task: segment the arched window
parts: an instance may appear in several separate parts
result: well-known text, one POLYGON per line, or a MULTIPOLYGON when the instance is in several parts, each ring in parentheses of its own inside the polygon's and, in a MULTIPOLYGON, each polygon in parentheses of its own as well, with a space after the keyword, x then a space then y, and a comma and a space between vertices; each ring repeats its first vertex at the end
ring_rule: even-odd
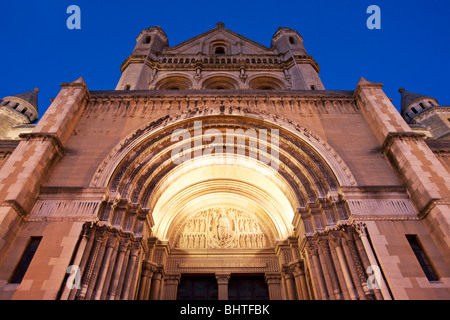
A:
POLYGON ((249 88, 255 90, 285 90, 286 88, 283 82, 283 81, 273 77, 261 75, 250 80, 249 83, 249 88))
POLYGON ((225 50, 224 47, 218 46, 220 47, 216 47, 215 50, 215 54, 225 54, 225 50))
POLYGON ((239 82, 234 79, 230 77, 224 76, 216 76, 205 80, 203 83, 202 87, 205 89, 224 90, 231 90, 238 89, 239 87, 239 82))
POLYGON ((151 36, 147 36, 146 38, 145 36, 144 43, 149 44, 151 41, 151 36))
POLYGON ((131 84, 130 86, 129 84, 125 86, 125 90, 128 91, 131 89, 131 84))
POLYGON ((184 90, 191 89, 192 87, 192 83, 188 78, 181 76, 174 76, 176 75, 160 80, 156 85, 156 89, 159 90, 184 90))
POLYGON ((295 41, 293 37, 289 37, 289 40, 290 44, 295 44, 295 41))

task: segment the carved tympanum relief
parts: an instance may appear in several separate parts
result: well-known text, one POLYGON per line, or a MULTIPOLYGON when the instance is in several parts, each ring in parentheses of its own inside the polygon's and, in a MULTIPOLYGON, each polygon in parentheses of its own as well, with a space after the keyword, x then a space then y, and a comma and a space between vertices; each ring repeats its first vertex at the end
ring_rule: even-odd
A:
POLYGON ((266 228, 256 216, 242 210, 234 208, 212 208, 198 212, 191 216, 181 228, 181 232, 177 238, 175 244, 176 248, 189 249, 226 248, 253 249, 270 247, 270 238, 265 230, 266 228))

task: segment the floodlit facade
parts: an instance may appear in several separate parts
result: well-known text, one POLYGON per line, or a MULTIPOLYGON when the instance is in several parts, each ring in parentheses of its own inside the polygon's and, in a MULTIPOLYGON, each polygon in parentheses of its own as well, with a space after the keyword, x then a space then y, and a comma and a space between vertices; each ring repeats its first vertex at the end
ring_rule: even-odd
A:
POLYGON ((37 123, 37 90, 5 98, 0 103, 0 299, 4 299, 151 300, 213 299, 331 300, 450 299, 450 141, 450 106, 439 106, 436 99, 402 90, 401 115, 379 85, 362 78, 353 90, 327 90, 320 79, 318 63, 306 52, 300 33, 287 27, 277 29, 268 48, 227 29, 222 22, 213 29, 172 47, 161 27, 143 29, 130 56, 121 65, 122 75, 114 91, 91 91, 82 78, 61 85, 61 91, 37 123))

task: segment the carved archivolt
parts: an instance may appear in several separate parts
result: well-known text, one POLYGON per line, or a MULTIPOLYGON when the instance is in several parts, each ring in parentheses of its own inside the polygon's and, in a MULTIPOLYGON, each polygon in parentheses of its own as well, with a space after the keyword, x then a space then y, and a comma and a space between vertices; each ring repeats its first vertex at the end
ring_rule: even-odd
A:
POLYGON ((265 225, 255 215, 236 208, 222 207, 217 207, 199 211, 191 215, 181 227, 179 233, 175 237, 175 247, 182 249, 232 248, 245 249, 251 249, 266 248, 270 247, 273 240, 265 225))

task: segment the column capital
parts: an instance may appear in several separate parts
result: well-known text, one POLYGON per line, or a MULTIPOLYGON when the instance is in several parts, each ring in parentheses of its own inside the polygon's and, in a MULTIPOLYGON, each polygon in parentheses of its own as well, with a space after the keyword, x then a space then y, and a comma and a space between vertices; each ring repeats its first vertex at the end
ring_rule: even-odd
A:
POLYGON ((281 279, 281 275, 278 273, 266 273, 265 275, 265 279, 268 284, 275 283, 273 282, 279 283, 281 279))
POLYGON ((360 237, 365 236, 367 236, 367 227, 366 223, 359 221, 361 222, 354 222, 354 227, 360 237))
POLYGON ((218 284, 228 284, 230 277, 231 274, 229 273, 216 273, 215 276, 218 284))

